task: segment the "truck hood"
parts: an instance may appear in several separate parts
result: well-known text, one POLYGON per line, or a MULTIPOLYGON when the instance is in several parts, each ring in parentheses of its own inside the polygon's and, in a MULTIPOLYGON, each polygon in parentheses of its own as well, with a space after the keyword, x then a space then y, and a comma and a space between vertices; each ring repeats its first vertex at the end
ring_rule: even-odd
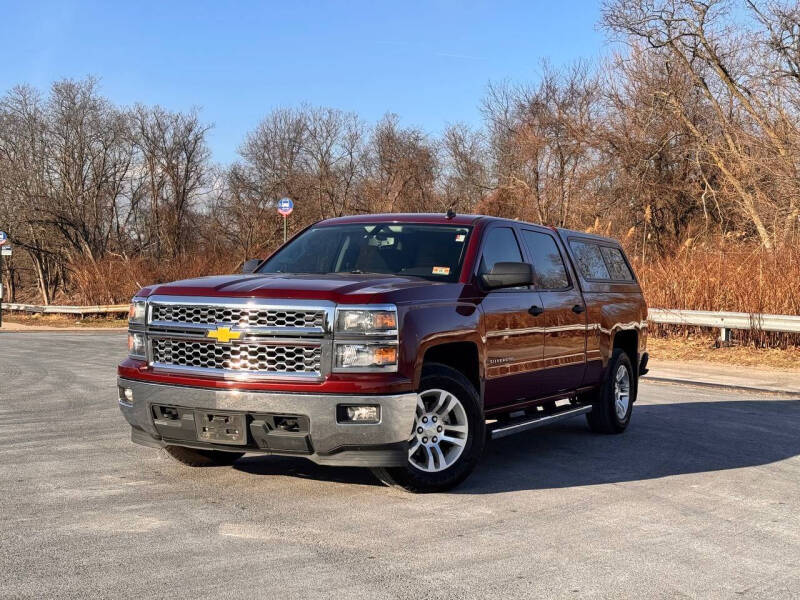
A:
POLYGON ((183 296, 274 298, 328 300, 333 302, 354 303, 394 302, 411 299, 419 296, 419 292, 432 287, 447 287, 455 284, 434 282, 415 277, 393 276, 374 274, 328 274, 324 275, 282 274, 250 274, 246 275, 226 275, 203 277, 150 286, 141 290, 139 296, 160 295, 183 296))

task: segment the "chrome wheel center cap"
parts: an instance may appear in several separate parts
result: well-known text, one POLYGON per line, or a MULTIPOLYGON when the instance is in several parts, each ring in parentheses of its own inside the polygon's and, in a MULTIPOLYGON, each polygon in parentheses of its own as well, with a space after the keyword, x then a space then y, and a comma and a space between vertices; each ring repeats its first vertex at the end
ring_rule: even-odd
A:
POLYGON ((444 431, 443 425, 439 421, 437 416, 428 414, 424 417, 428 420, 424 423, 423 419, 418 418, 416 427, 417 437, 422 444, 433 445, 438 442, 438 439, 444 431), (437 442, 433 442, 433 438, 437 438, 437 442), (436 417, 436 421, 431 420, 436 417))

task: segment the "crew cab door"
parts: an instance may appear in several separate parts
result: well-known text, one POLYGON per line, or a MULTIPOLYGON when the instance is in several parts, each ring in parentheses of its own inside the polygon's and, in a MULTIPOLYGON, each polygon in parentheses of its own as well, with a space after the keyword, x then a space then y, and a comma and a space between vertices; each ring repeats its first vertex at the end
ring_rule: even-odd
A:
POLYGON ((587 313, 583 297, 578 287, 576 278, 569 265, 555 236, 548 229, 522 225, 520 231, 527 257, 535 269, 536 288, 540 295, 544 312, 540 315, 538 323, 543 329, 544 344, 542 369, 535 374, 536 385, 541 391, 541 395, 552 395, 578 388, 583 382, 586 366, 587 313))
MULTIPOLYGON (((538 394, 530 385, 530 373, 539 366, 543 357, 544 338, 540 325, 542 301, 538 292, 527 287, 499 289, 486 292, 481 302, 486 340, 486 360, 485 407, 490 409, 509 404, 538 394)), ((515 230, 508 226, 493 226, 484 233, 481 254, 476 273, 477 277, 490 271, 496 262, 526 262, 515 230)))

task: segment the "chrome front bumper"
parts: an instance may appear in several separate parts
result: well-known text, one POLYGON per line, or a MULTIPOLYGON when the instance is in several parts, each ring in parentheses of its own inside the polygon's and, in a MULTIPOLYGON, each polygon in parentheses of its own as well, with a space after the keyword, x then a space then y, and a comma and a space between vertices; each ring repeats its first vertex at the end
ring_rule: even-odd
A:
POLYGON ((132 441, 154 447, 174 445, 220 450, 303 456, 321 464, 345 466, 401 466, 407 463, 407 441, 413 426, 417 399, 414 393, 386 396, 331 395, 223 390, 171 386, 118 378, 118 387, 132 389, 133 401, 128 403, 120 393, 119 406, 124 416, 132 427, 132 441), (153 405, 159 406, 227 412, 247 415, 249 430, 246 445, 207 444, 196 440, 184 439, 177 440, 154 421, 153 405), (261 442, 255 427, 254 415, 294 415, 307 418, 307 448, 302 451, 274 447, 261 442), (375 424, 338 423, 335 408, 340 404, 368 404, 380 406, 380 422, 375 424))

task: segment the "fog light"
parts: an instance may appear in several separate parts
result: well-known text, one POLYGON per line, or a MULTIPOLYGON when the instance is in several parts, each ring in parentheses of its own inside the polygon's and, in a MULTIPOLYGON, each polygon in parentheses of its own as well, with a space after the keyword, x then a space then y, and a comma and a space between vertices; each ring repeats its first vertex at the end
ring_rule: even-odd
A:
POLYGON ((380 407, 376 405, 339 405, 337 408, 337 420, 340 422, 365 423, 378 423, 380 420, 380 407))
POLYGON ((124 388, 120 387, 120 401, 130 404, 132 404, 134 400, 133 390, 129 388, 124 388))

